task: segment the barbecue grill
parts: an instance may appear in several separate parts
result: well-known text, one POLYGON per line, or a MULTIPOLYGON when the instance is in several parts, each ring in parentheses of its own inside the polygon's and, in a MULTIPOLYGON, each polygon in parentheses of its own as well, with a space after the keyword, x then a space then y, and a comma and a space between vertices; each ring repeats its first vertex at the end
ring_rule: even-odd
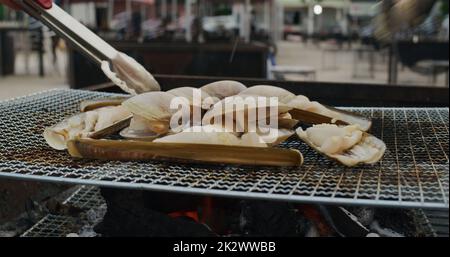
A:
POLYGON ((449 108, 344 108, 370 117, 373 121, 372 133, 386 142, 388 150, 382 162, 376 165, 351 168, 342 167, 316 153, 296 139, 292 139, 281 146, 300 150, 304 154, 305 163, 302 167, 294 168, 245 167, 226 165, 215 166, 200 164, 191 165, 152 161, 148 162, 129 162, 82 160, 73 159, 65 152, 57 152, 47 146, 41 134, 45 126, 53 125, 66 117, 78 112, 81 100, 112 96, 117 94, 72 90, 52 90, 28 96, 0 102, 0 177, 74 184, 195 194, 254 199, 278 200, 292 202, 350 205, 381 207, 404 207, 448 210, 449 181, 448 140, 449 108))
MULTIPOLYGON (((71 233, 77 232, 76 224, 77 222, 73 217, 66 215, 60 215, 48 214, 33 226, 21 235, 23 237, 64 237, 71 233)), ((409 210, 417 219, 416 223, 417 229, 427 236, 434 237, 448 237, 448 212, 444 211, 416 210, 409 210)), ((81 186, 62 203, 88 210, 94 210, 99 208, 106 203, 105 202, 100 194, 100 190, 96 187, 90 186, 81 186)))

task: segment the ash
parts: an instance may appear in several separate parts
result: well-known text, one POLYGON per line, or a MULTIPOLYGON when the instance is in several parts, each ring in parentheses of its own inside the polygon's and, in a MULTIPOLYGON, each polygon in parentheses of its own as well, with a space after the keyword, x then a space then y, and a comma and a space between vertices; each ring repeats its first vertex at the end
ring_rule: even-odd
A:
POLYGON ((81 223, 81 227, 77 233, 71 233, 66 236, 68 237, 99 237, 102 235, 95 232, 94 227, 98 225, 103 219, 107 211, 107 204, 103 204, 98 207, 91 209, 80 215, 79 223, 80 222, 81 223))

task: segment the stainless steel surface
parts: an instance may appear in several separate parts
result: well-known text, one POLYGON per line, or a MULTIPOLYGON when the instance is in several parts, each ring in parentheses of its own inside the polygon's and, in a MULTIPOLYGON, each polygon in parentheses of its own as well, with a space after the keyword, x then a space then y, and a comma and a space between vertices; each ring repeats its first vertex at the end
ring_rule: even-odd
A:
POLYGON ((45 126, 49 126, 78 111, 80 100, 107 96, 111 94, 74 90, 54 90, 26 97, 0 102, 0 177, 79 184, 199 194, 232 197, 332 204, 342 204, 439 209, 448 209, 449 182, 448 141, 448 124, 449 108, 347 108, 372 117, 374 123, 372 132, 386 142, 388 149, 382 162, 373 166, 362 166, 354 168, 345 168, 319 155, 298 140, 291 140, 282 146, 299 149, 305 156, 305 165, 299 168, 263 168, 228 166, 186 165, 164 162, 130 162, 79 160, 73 159, 65 152, 58 152, 47 146, 41 134, 45 126))

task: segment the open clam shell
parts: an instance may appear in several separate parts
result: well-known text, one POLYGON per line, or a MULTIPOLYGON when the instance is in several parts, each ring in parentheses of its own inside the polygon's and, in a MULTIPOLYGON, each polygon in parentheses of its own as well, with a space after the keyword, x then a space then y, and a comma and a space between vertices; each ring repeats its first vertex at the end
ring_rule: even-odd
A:
POLYGON ((173 110, 170 108, 171 102, 175 97, 175 96, 166 92, 155 92, 157 91, 134 96, 121 104, 127 109, 135 116, 142 118, 149 127, 148 129, 157 134, 166 134, 170 129, 170 120, 173 114, 177 110, 173 110))
POLYGON ((156 139, 162 135, 150 132, 143 132, 134 130, 129 127, 127 127, 120 131, 119 135, 124 138, 129 140, 146 141, 152 141, 156 139))
MULTIPOLYGON (((336 152, 324 150, 324 145, 320 146, 314 143, 314 139, 300 128, 296 131, 299 138, 315 150, 331 159, 335 160, 344 165, 351 167, 360 164, 374 164, 381 160, 386 150, 386 146, 384 142, 372 135, 361 131, 360 133, 350 135, 343 141, 338 138, 331 137, 327 147, 329 150, 330 148, 339 149, 339 148, 329 144, 331 142, 336 142, 336 144, 347 144, 348 148, 336 152)), ((322 141, 325 136, 320 136, 322 141)), ((317 137, 318 135, 313 135, 317 137)))
POLYGON ((289 167, 302 165, 303 161, 303 155, 297 150, 273 148, 259 148, 239 146, 232 146, 201 144, 165 143, 160 143, 136 141, 110 140, 76 139, 68 142, 68 150, 70 155, 77 158, 129 161, 139 161, 160 160, 175 161, 187 163, 199 163, 230 164, 260 166, 272 166, 289 167))
POLYGON ((77 138, 102 138, 116 133, 129 125, 131 118, 131 114, 122 107, 120 105, 115 107, 105 107, 82 113, 76 114, 68 118, 53 126, 45 128, 43 135, 48 145, 57 150, 65 150, 67 147, 67 141, 77 138))
POLYGON ((358 114, 341 110, 328 106, 322 104, 314 101, 311 101, 306 97, 302 95, 297 96, 286 105, 295 108, 289 112, 293 117, 301 122, 314 125, 317 124, 322 124, 324 123, 342 125, 358 125, 362 131, 366 131, 370 130, 372 124, 371 120, 358 114))
POLYGON ((274 104, 269 98, 256 96, 241 95, 237 96, 228 97, 217 103, 205 114, 202 120, 202 124, 206 125, 213 124, 220 122, 228 127, 227 120, 232 120, 235 122, 236 132, 248 132, 251 126, 255 127, 258 125, 258 121, 263 120, 267 121, 271 117, 278 116, 287 112, 293 109, 277 101, 274 104))
POLYGON ((100 130, 92 132, 88 134, 88 137, 94 139, 100 139, 117 133, 125 128, 129 126, 132 116, 130 116, 120 120, 119 120, 108 126, 100 130))
POLYGON ((81 112, 85 112, 109 106, 117 106, 121 105, 124 101, 130 98, 131 97, 125 96, 120 96, 116 97, 106 98, 90 100, 85 100, 80 103, 80 108, 81 112))

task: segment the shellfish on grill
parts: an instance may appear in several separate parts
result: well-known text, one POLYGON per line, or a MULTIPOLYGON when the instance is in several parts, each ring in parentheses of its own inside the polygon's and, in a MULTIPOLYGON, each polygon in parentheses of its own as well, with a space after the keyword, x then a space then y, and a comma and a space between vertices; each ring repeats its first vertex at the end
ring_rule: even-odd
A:
POLYGON ((326 106, 318 102, 309 100, 306 96, 300 95, 296 96, 296 95, 284 89, 278 87, 263 85, 258 86, 254 86, 240 92, 239 95, 251 95, 269 97, 276 97, 280 103, 282 103, 292 108, 290 112, 293 121, 289 122, 285 119, 284 121, 286 125, 291 125, 299 121, 310 124, 334 123, 340 125, 358 124, 362 130, 367 131, 371 128, 371 121, 367 118, 354 113, 343 111, 332 107, 326 106))
POLYGON ((239 82, 235 81, 227 80, 222 80, 224 81, 219 81, 208 84, 201 87, 201 90, 205 92, 210 96, 219 99, 217 100, 221 100, 227 97, 232 96, 238 95, 241 92, 248 88, 245 85, 239 82))
POLYGON ((128 126, 131 118, 131 113, 121 106, 117 106, 113 107, 105 107, 86 112, 80 113, 68 118, 53 126, 45 128, 43 135, 47 143, 53 148, 57 150, 65 150, 67 147, 67 142, 72 139, 81 138, 101 138, 115 133, 128 126))
POLYGON ((347 166, 354 166, 360 164, 373 164, 381 160, 387 147, 383 141, 368 133, 360 130, 359 126, 355 125, 342 126, 338 126, 334 124, 318 124, 305 130, 298 128, 296 132, 300 139, 317 151, 347 166))
POLYGON ((109 160, 132 161, 166 160, 187 163, 235 164, 240 165, 290 167, 303 165, 303 156, 298 150, 290 149, 255 147, 227 145, 201 144, 171 143, 164 143, 124 140, 104 140, 82 139, 75 139, 68 142, 68 149, 69 153, 72 157, 94 159, 109 160))
POLYGON ((284 104, 288 103, 296 97, 296 95, 282 88, 273 86, 265 85, 256 85, 258 86, 253 86, 246 89, 240 92, 239 95, 250 95, 268 97, 275 97, 279 100, 278 101, 284 104))
POLYGON ((202 122, 203 125, 216 124, 221 124, 228 129, 238 132, 256 132, 255 128, 263 124, 265 125, 272 118, 277 120, 280 115, 288 112, 291 108, 277 101, 273 101, 266 97, 249 96, 234 96, 228 97, 215 104, 204 116, 202 122))
POLYGON ((199 107, 206 110, 208 109, 217 102, 220 100, 216 97, 212 97, 205 91, 201 89, 190 87, 180 87, 168 91, 166 92, 178 97, 183 97, 188 100, 190 104, 193 108, 197 107, 198 108, 199 107), (196 93, 199 97, 199 99, 195 99, 195 98, 196 93))
POLYGON ((256 134, 245 134, 240 137, 233 133, 221 128, 210 125, 208 126, 196 126, 188 128, 179 133, 172 135, 170 135, 156 139, 152 142, 159 143, 178 143, 201 144, 226 145, 242 146, 257 147, 267 147, 267 144, 256 134))
POLYGON ((152 138, 166 134, 170 131, 170 120, 175 110, 170 109, 171 101, 175 96, 166 92, 149 92, 135 96, 122 103, 123 108, 124 107, 134 115, 130 123, 130 127, 120 133, 123 137, 132 139, 149 137, 152 138))
POLYGON ((85 112, 94 110, 100 108, 110 106, 119 106, 126 100, 130 98, 129 96, 117 96, 115 97, 104 98, 89 100, 85 100, 80 103, 80 108, 81 112, 85 112))
POLYGON ((332 107, 326 106, 318 102, 314 101, 310 101, 307 97, 302 95, 298 95, 293 99, 286 104, 290 107, 294 109, 290 111, 290 113, 294 119, 298 120, 302 122, 312 124, 312 125, 317 124, 328 123, 340 125, 358 125, 362 131, 367 131, 370 129, 372 124, 371 120, 358 114, 337 109, 332 107))

